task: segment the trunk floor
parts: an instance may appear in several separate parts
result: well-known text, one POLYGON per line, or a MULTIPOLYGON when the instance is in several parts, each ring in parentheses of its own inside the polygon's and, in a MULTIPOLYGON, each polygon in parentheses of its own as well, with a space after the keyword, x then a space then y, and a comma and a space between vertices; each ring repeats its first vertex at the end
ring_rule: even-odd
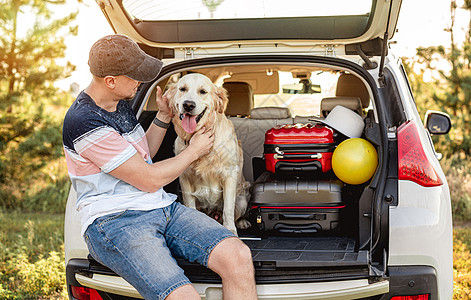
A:
MULTIPOLYGON (((242 236, 241 239, 251 248, 255 270, 256 283, 281 283, 310 282, 320 282, 332 280, 350 280, 370 277, 369 276, 368 251, 357 251, 355 239, 346 237, 305 236, 295 237, 279 237, 251 238, 242 236)), ((193 282, 219 283, 220 279, 215 273, 199 265, 182 259, 176 260, 184 270, 189 279, 193 282)))
POLYGON ((367 251, 355 251, 356 242, 353 238, 343 237, 269 237, 258 239, 244 239, 242 236, 242 240, 251 248, 254 262, 262 265, 269 263, 277 267, 359 267, 368 265, 368 255, 367 251))
MULTIPOLYGON (((353 238, 343 237, 326 237, 320 236, 312 237, 283 237, 245 238, 242 235, 241 239, 251 248, 255 269, 256 282, 261 283, 274 283, 315 282, 319 281, 356 279, 369 277, 368 251, 356 251, 356 243, 353 238)), ((221 283, 219 276, 210 270, 196 263, 191 263, 185 259, 177 258, 177 262, 184 270, 185 274, 192 282, 209 283, 221 283)), ((94 273, 112 275, 116 275, 114 272, 89 257, 90 267, 86 270, 81 270, 87 273, 94 273)))

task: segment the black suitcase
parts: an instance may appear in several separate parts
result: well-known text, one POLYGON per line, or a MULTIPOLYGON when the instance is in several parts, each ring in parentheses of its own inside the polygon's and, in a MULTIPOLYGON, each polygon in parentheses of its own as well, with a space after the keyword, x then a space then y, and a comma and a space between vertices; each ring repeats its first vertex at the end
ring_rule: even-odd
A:
POLYGON ((282 233, 316 233, 324 231, 329 231, 337 229, 339 220, 339 211, 346 206, 342 201, 341 192, 343 184, 339 180, 329 179, 322 180, 316 179, 290 178, 276 179, 271 177, 270 173, 266 172, 257 179, 253 186, 250 210, 250 219, 255 228, 263 232, 282 233))

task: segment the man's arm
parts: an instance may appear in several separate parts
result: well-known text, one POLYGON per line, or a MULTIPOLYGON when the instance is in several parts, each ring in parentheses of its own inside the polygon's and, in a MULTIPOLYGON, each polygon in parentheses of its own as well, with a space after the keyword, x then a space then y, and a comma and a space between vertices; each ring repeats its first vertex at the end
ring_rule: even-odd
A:
POLYGON ((109 173, 110 174, 130 184, 143 191, 150 192, 155 192, 160 188, 171 182, 181 175, 189 165, 200 157, 207 154, 211 150, 214 140, 213 132, 201 129, 193 136, 188 147, 177 156, 152 164, 147 164, 138 153, 137 153, 125 162, 109 173))
MULTIPOLYGON (((156 154, 161 145, 167 130, 163 128, 158 126, 152 122, 148 129, 146 133, 146 137, 148 144, 150 153, 150 157, 153 158, 156 154)), ((168 97, 162 96, 162 92, 161 88, 157 85, 157 96, 156 100, 159 110, 156 116, 159 120, 165 123, 170 123, 173 116, 168 105, 168 97)))

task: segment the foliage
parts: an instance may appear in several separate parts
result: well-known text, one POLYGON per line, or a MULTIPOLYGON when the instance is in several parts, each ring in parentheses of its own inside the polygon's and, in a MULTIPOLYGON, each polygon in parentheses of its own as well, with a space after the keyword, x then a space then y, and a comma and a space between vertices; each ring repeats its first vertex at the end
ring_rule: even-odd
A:
MULTIPOLYGON (((471 103, 469 100, 471 96, 471 27, 469 27, 463 44, 460 48, 455 42, 455 34, 453 28, 455 21, 456 11, 460 9, 471 13, 471 5, 466 1, 463 7, 458 7, 455 0, 452 0, 450 5, 451 13, 451 26, 445 30, 450 33, 450 47, 441 46, 421 47, 417 49, 417 53, 418 59, 411 64, 419 63, 426 69, 432 72, 438 76, 432 83, 416 82, 414 87, 417 95, 420 95, 430 102, 424 105, 447 112, 451 116, 453 127, 452 131, 448 135, 439 137, 434 137, 434 141, 438 142, 439 148, 447 150, 448 154, 455 153, 459 153, 467 157, 471 157, 471 103), (442 66, 444 61, 448 64, 449 71, 442 66)), ((422 99, 418 99, 418 105, 423 104, 422 99)))
POLYGON ((452 204, 453 221, 471 221, 471 161, 461 159, 460 156, 455 154, 448 157, 443 158, 440 163, 445 173, 449 187, 452 204))
POLYGON ((0 208, 35 211, 63 211, 66 195, 63 191, 69 186, 62 150, 61 124, 66 107, 73 100, 70 95, 57 89, 54 85, 55 81, 68 77, 75 68, 68 61, 65 66, 57 65, 56 60, 65 56, 65 36, 77 34, 77 26, 70 25, 78 13, 73 13, 53 20, 52 7, 65 4, 67 0, 0 0, 1 7, 0 16, 0 183, 0 208), (32 20, 31 27, 25 32, 20 31, 19 23, 32 20))
POLYGON ((454 242, 453 249, 453 261, 454 283, 454 288, 453 299, 459 300, 466 299, 470 299, 471 295, 471 266, 469 262, 471 261, 471 227, 458 227, 454 229, 453 238, 454 242))
POLYGON ((436 81, 432 81, 428 82, 424 80, 425 72, 429 71, 424 64, 421 63, 421 59, 416 57, 412 58, 404 58, 403 56, 402 61, 403 65, 407 74, 409 83, 413 92, 419 115, 423 118, 427 110, 438 110, 440 109, 433 99, 434 92, 440 88, 440 84, 436 81))
POLYGON ((14 213, 4 214, 0 213, 0 299, 37 299, 66 298, 64 257, 63 244, 63 216, 48 214, 22 214, 14 213))
POLYGON ((51 20, 52 14, 51 5, 64 5, 67 0, 51 0, 47 1, 31 0, 0 0, 2 11, 0 18, 0 55, 3 61, 0 69, 0 80, 7 81, 7 92, 11 96, 8 100, 13 104, 18 99, 16 96, 21 90, 42 97, 52 96, 56 91, 53 85, 55 81, 69 76, 74 67, 69 63, 64 67, 56 64, 56 59, 65 56, 66 46, 64 42, 66 34, 77 34, 77 26, 70 26, 71 21, 75 19, 77 13, 70 14, 60 19, 51 20), (30 17, 34 18, 34 23, 23 36, 18 27, 19 23, 30 17), (68 30, 63 29, 68 26, 68 30))

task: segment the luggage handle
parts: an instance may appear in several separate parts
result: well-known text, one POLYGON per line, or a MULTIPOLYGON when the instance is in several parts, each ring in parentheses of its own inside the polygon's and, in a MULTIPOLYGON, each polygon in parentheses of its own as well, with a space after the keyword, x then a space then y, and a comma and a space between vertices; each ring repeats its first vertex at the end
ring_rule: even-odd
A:
POLYGON ((286 214, 280 213, 279 216, 281 219, 288 220, 297 220, 301 219, 308 220, 314 220, 315 218, 316 217, 312 214, 292 214, 286 214))
POLYGON ((280 160, 276 163, 275 168, 277 170, 291 172, 297 172, 301 171, 303 172, 318 171, 322 167, 320 162, 316 160, 304 162, 293 162, 280 160))
POLYGON ((322 153, 306 154, 284 154, 286 153, 278 148, 280 147, 276 147, 275 150, 276 154, 274 154, 274 159, 284 159, 282 158, 288 159, 292 158, 293 159, 321 159, 322 157, 322 153))
POLYGON ((282 233, 293 233, 297 234, 316 233, 322 231, 322 227, 318 224, 316 223, 312 224, 298 225, 291 224, 277 223, 273 228, 274 230, 279 232, 282 233))
POLYGON ((317 153, 313 154, 285 154, 281 155, 277 154, 274 154, 274 159, 320 159, 322 158, 322 154, 320 153, 317 153))

